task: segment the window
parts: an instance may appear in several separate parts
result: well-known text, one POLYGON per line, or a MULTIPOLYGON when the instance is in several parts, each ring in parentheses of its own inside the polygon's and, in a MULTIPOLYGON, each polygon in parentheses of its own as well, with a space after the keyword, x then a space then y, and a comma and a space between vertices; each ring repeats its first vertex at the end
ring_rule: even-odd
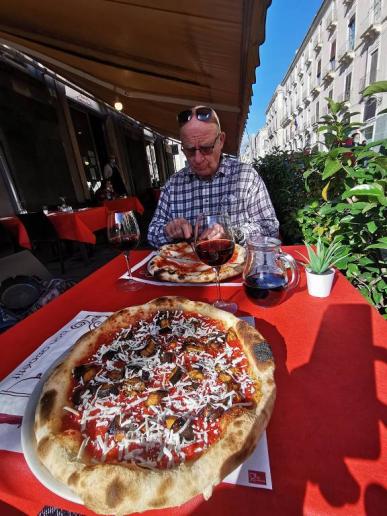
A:
POLYGON ((356 23, 356 19, 354 15, 350 20, 348 26, 348 50, 354 50, 355 44, 355 37, 356 23))
POLYGON ((362 129, 362 130, 364 137, 367 141, 372 141, 373 137, 373 130, 374 126, 372 125, 362 129))
POLYGON ((319 100, 316 104, 315 109, 316 119, 316 123, 319 119, 319 100))
POLYGON ((318 85, 320 81, 319 82, 321 75, 321 58, 317 63, 317 70, 316 74, 318 85))
POLYGON ((331 69, 333 69, 335 68, 336 56, 336 40, 334 40, 331 45, 330 58, 330 65, 331 69))
POLYGON ((376 111, 376 107, 377 101, 375 97, 370 97, 366 102, 364 108, 364 112, 363 121, 366 121, 370 119, 375 117, 376 111))
POLYGON ((333 97, 333 89, 331 89, 328 94, 328 96, 331 100, 333 97))
POLYGON ((351 87, 352 76, 352 72, 351 72, 349 73, 348 73, 345 79, 345 87, 344 96, 344 100, 348 100, 350 99, 351 87))
POLYGON ((369 78, 369 82, 370 84, 376 81, 377 77, 377 73, 378 55, 378 49, 377 49, 371 54, 370 73, 369 78))

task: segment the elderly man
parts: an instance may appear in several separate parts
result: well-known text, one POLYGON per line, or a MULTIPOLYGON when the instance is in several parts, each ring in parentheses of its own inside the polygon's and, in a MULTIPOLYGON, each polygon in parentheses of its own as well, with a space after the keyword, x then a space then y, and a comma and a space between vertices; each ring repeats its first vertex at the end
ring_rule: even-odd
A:
POLYGON ((209 107, 197 106, 191 109, 181 112, 178 116, 182 149, 187 158, 188 165, 172 176, 163 189, 153 218, 149 227, 148 240, 155 247, 178 240, 191 239, 196 218, 201 212, 212 213, 223 210, 229 213, 237 242, 243 244, 252 232, 268 236, 278 236, 278 222, 269 196, 264 183, 257 172, 249 165, 221 155, 225 139, 225 133, 221 131, 219 119, 215 111, 209 107))

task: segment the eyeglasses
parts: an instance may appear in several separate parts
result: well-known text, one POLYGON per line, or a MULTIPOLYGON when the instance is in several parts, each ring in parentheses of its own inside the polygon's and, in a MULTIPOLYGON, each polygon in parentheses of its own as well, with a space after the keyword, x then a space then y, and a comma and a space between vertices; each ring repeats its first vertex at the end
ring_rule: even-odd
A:
POLYGON ((212 119, 216 119, 213 109, 208 107, 198 107, 180 112, 177 116, 177 119, 180 126, 182 126, 189 121, 195 116, 200 121, 204 122, 208 122, 212 119))
POLYGON ((183 152, 184 152, 187 157, 191 157, 195 156, 196 152, 197 151, 198 151, 203 155, 208 155, 212 154, 213 151, 217 141, 221 134, 220 132, 216 137, 212 145, 208 145, 186 148, 188 147, 182 147, 183 152))

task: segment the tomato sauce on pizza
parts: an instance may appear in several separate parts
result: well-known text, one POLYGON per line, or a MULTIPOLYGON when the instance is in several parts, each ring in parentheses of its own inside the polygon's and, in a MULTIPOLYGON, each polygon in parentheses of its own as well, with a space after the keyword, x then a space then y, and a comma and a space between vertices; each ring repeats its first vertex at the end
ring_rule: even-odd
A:
POLYGON ((62 432, 80 430, 82 441, 78 456, 86 455, 92 461, 111 463, 125 461, 150 469, 166 469, 196 458, 221 437, 225 416, 244 407, 253 408, 260 386, 250 378, 248 363, 234 330, 225 330, 221 322, 192 312, 156 311, 147 318, 117 332, 100 335, 93 352, 73 369, 73 380, 69 392, 69 402, 62 423, 62 432))

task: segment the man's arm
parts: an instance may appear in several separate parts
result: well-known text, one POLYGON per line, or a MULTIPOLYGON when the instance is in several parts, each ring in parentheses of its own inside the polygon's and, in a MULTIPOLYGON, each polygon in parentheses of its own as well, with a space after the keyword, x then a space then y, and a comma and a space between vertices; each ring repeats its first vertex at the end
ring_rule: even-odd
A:
POLYGON ((258 173, 252 170, 252 179, 246 190, 246 195, 249 200, 248 207, 248 221, 241 222, 241 224, 237 224, 236 235, 243 244, 252 233, 278 238, 279 223, 276 216, 269 194, 265 185, 258 173))
POLYGON ((148 241, 153 247, 158 248, 163 245, 172 241, 172 239, 167 237, 164 231, 166 224, 171 220, 171 216, 169 208, 169 192, 166 188, 161 191, 161 193, 158 204, 148 230, 148 241))

